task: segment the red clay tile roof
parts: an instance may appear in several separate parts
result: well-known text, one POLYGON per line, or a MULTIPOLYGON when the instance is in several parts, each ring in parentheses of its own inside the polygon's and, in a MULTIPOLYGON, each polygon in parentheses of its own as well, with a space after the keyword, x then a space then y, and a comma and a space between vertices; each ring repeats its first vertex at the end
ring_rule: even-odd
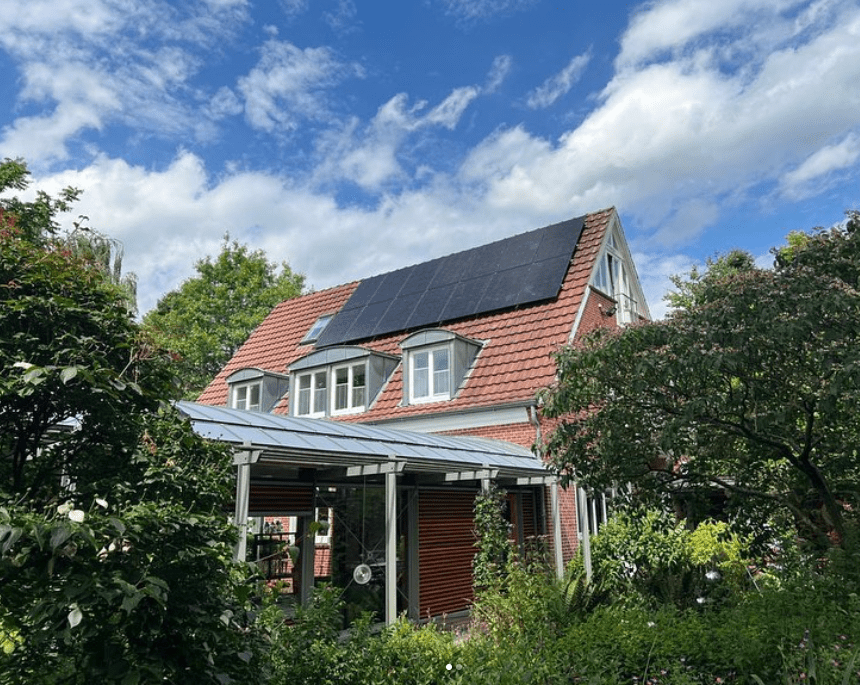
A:
POLYGON ((357 286, 358 282, 348 284, 287 300, 277 305, 261 324, 254 330, 245 343, 198 398, 201 403, 219 406, 227 405, 227 389, 226 378, 233 372, 241 368, 253 367, 285 374, 289 364, 314 350, 313 345, 300 345, 302 340, 316 320, 322 315, 335 313, 346 301, 357 286))
MULTIPOLYGON (((364 413, 337 418, 344 420, 368 422, 530 401, 538 390, 552 384, 556 368, 550 354, 569 341, 605 232, 616 210, 611 208, 587 215, 579 242, 557 298, 553 300, 490 313, 444 324, 444 329, 481 342, 483 346, 466 381, 453 399, 436 403, 401 406, 403 391, 402 366, 398 366, 372 406, 364 413)), ((313 351, 312 345, 300 345, 301 340, 319 316, 337 311, 357 287, 356 282, 282 302, 272 311, 198 399, 202 404, 225 405, 227 401, 226 377, 240 368, 253 367, 284 373, 289 364, 313 351)), ((362 347, 400 356, 399 344, 405 337, 404 331, 359 343, 362 347)), ((274 410, 278 413, 288 413, 288 403, 284 400, 274 410)))

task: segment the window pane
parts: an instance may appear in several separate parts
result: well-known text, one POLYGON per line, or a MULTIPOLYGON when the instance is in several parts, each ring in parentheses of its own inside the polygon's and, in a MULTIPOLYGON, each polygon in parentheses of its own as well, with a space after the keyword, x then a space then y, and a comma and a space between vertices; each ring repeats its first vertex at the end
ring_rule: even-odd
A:
POLYGON ((260 399, 260 393, 261 387, 258 383, 249 387, 250 393, 250 398, 248 404, 248 410, 259 411, 261 406, 260 399))
POLYGON ((441 349, 433 352, 433 395, 446 394, 450 392, 450 385, 449 360, 448 349, 441 349))
POLYGON ((361 407, 365 405, 365 389, 366 385, 365 372, 365 368, 363 364, 352 367, 352 407, 361 407))
POLYGON ((234 408, 243 410, 246 409, 247 395, 247 386, 240 386, 235 389, 234 408))
POLYGON ((299 377, 299 387, 298 406, 297 413, 300 415, 306 415, 310 413, 311 376, 307 374, 299 377))
POLYGON ((349 369, 345 367, 335 370, 335 409, 340 410, 348 408, 349 386, 349 369))
POLYGON ((326 397, 326 372, 318 372, 314 374, 314 413, 325 413, 326 397))
POLYGON ((332 315, 324 315, 326 316, 319 317, 305 336, 302 341, 302 343, 311 342, 317 340, 320 336, 325 328, 332 318, 332 315))
POLYGON ((415 397, 427 397, 429 394, 429 356, 427 352, 417 352, 412 357, 412 395, 415 397))
POLYGON ((608 271, 609 279, 609 286, 606 292, 614 297, 616 293, 615 292, 615 281, 616 275, 615 271, 617 264, 617 260, 614 259, 612 255, 607 254, 608 271))

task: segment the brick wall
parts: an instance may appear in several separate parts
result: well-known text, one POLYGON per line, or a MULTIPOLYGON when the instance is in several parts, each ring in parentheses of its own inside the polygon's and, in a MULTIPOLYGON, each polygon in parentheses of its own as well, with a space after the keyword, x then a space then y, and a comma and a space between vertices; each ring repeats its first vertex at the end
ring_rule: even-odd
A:
POLYGON ((469 436, 500 440, 523 446, 530 449, 534 444, 536 436, 535 426, 527 422, 522 423, 508 424, 450 431, 445 432, 444 435, 459 436, 469 436))
POLYGON ((615 315, 607 315, 606 313, 617 306, 615 300, 608 297, 598 290, 591 288, 585 308, 577 331, 575 340, 579 340, 582 336, 598 328, 609 328, 616 329, 620 327, 617 324, 617 319, 615 315))

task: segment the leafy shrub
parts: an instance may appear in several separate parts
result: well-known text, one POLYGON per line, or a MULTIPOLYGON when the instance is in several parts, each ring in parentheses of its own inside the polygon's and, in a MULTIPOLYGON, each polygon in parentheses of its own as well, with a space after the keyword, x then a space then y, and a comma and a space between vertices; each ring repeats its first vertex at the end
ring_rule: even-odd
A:
MULTIPOLYGON (((743 541, 730 533, 725 523, 705 521, 692 531, 666 513, 650 509, 620 510, 592 540, 593 592, 605 601, 620 601, 654 608, 668 604, 683 608, 695 607, 724 600, 747 587, 747 562, 743 555, 744 549, 743 541)), ((577 559, 569 572, 574 576, 582 573, 582 560, 577 559)))

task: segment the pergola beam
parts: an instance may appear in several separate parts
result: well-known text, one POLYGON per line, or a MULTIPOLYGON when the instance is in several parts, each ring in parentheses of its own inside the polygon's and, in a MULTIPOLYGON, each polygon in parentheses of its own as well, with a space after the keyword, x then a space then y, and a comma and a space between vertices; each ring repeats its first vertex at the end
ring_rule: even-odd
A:
POLYGON ((516 485, 520 486, 537 485, 550 485, 557 481, 557 477, 550 475, 543 475, 539 476, 518 477, 516 480, 516 485))
POLYGON ((368 464, 348 467, 346 470, 346 477, 356 477, 386 474, 398 474, 402 473, 406 465, 406 459, 393 459, 389 462, 368 464))
POLYGON ((486 469, 475 470, 453 471, 445 473, 444 480, 447 482, 465 481, 486 480, 493 480, 497 478, 499 473, 499 469, 486 469))

